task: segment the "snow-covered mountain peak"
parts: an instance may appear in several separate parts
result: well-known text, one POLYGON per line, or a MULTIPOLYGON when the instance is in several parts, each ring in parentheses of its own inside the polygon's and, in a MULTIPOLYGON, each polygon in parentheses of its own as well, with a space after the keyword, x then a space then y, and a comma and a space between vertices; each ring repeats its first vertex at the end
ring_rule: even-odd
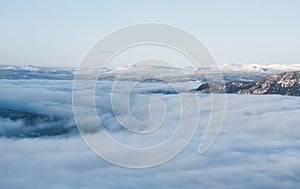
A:
POLYGON ((220 69, 224 72, 256 72, 263 73, 272 74, 290 71, 295 71, 300 70, 300 64, 225 64, 222 66, 220 66, 220 69))
POLYGON ((43 79, 73 79, 75 73, 83 74, 82 78, 99 77, 99 79, 105 79, 114 80, 115 78, 127 80, 137 80, 149 78, 157 78, 169 81, 200 81, 205 80, 203 74, 216 74, 221 71, 226 81, 234 80, 245 81, 253 81, 265 76, 273 74, 278 74, 284 72, 296 71, 300 70, 300 64, 272 64, 268 65, 254 64, 227 64, 223 65, 218 68, 212 65, 211 67, 203 67, 199 68, 191 66, 184 66, 178 67, 169 65, 149 64, 136 64, 132 65, 127 65, 114 68, 100 67, 87 68, 57 67, 34 66, 30 65, 22 66, 0 65, 0 79, 30 79, 34 78, 43 79))

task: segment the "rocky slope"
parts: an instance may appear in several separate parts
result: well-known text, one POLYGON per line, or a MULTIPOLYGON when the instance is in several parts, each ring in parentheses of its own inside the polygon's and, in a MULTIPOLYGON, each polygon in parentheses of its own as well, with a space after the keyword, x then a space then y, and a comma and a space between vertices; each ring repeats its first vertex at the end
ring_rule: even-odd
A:
POLYGON ((296 71, 292 72, 287 72, 279 74, 275 74, 264 77, 255 82, 237 81, 230 81, 223 84, 214 82, 210 83, 205 83, 201 85, 196 89, 192 90, 197 92, 206 93, 222 93, 227 92, 225 93, 248 94, 256 94, 260 95, 269 94, 275 94, 295 96, 300 96, 300 71, 296 71))

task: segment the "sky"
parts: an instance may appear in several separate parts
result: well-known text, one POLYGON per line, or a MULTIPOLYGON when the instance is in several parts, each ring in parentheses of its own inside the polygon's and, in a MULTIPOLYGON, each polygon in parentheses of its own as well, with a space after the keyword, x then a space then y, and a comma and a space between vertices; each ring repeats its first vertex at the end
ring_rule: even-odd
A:
POLYGON ((154 22, 170 24, 186 30, 198 38, 207 46, 219 65, 231 63, 236 64, 273 64, 277 63, 292 64, 300 64, 300 21, 300 1, 294 0, 279 1, 275 0, 267 0, 261 1, 257 0, 241 1, 237 0, 219 1, 177 1, 161 1, 157 0, 147 1, 138 0, 122 1, 95 1, 89 0, 85 1, 57 0, 48 1, 44 0, 30 0, 26 1, 8 0, 0 0, 0 64, 19 65, 70 66, 78 66, 86 52, 94 43, 105 35, 121 27, 137 23, 154 22))

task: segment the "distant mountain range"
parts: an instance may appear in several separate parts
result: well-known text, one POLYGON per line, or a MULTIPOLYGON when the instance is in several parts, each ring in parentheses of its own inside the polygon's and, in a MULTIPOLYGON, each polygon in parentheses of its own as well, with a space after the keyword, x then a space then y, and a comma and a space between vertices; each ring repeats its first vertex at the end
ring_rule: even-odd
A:
MULTIPOLYGON (((208 75, 212 76, 218 73, 218 69, 215 66, 198 68, 189 66, 179 67, 175 67, 155 65, 148 65, 139 64, 135 65, 131 65, 112 68, 108 68, 104 67, 100 68, 80 68, 88 71, 88 74, 82 76, 82 78, 98 78, 98 80, 119 80, 136 81, 147 80, 151 81, 162 80, 169 82, 196 81, 201 82, 206 82, 206 76, 208 75)), ((267 75, 300 70, 300 64, 273 64, 269 65, 251 64, 243 64, 239 65, 231 64, 227 64, 218 67, 222 73, 225 81, 255 81, 267 75)), ((0 65, 0 79, 42 79, 73 80, 77 68, 71 67, 48 67, 27 65, 26 66, 0 65)))
POLYGON ((4 65, 0 65, 0 79, 58 79, 65 80, 72 79, 74 78, 73 73, 74 75, 75 68, 53 67, 33 66, 31 65, 20 66, 4 65))
POLYGON ((286 72, 279 74, 272 74, 268 76, 263 77, 255 82, 251 81, 229 81, 224 84, 216 82, 206 83, 202 84, 197 89, 191 90, 203 93, 222 93, 227 92, 225 93, 246 94, 258 94, 256 95, 273 94, 285 95, 296 96, 300 96, 300 71, 294 71, 292 72, 286 72))

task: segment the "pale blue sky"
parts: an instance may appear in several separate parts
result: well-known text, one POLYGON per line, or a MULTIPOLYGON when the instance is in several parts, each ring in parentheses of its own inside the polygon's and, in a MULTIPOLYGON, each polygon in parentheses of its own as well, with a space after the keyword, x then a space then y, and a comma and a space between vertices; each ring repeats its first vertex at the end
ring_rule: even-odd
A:
POLYGON ((92 1, 50 0, 46 1, 40 0, 15 1, 11 0, 0 0, 0 64, 28 65, 77 66, 88 48, 97 40, 106 34, 125 25, 144 22, 158 22, 172 24, 188 31, 200 39, 210 50, 219 64, 230 63, 263 63, 267 64, 274 63, 300 63, 300 1, 285 0, 279 1, 274 0, 224 1, 170 1, 155 0, 147 1, 138 0, 134 1, 92 1))

